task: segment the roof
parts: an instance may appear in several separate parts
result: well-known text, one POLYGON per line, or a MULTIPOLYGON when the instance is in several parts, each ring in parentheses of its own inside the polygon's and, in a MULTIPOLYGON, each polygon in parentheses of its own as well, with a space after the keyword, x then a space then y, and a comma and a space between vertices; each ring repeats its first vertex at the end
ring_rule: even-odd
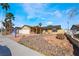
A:
POLYGON ((79 24, 75 25, 73 26, 79 27, 79 24))
POLYGON ((20 28, 27 27, 32 27, 28 25, 25 25, 20 28))
POLYGON ((56 25, 54 26, 50 25, 45 27, 35 26, 23 25, 25 26, 20 27, 16 27, 17 29, 21 29, 26 26, 31 28, 34 29, 38 28, 39 29, 45 29, 43 30, 47 29, 51 29, 56 28, 57 29, 61 29, 61 25, 56 25))
POLYGON ((71 29, 75 28, 73 27, 79 28, 79 24, 75 24, 77 25, 72 25, 71 29))
POLYGON ((79 24, 75 24, 77 25, 72 25, 72 28, 74 26, 79 27, 79 24))
POLYGON ((56 25, 54 26, 50 25, 45 28, 49 29, 53 29, 56 28, 57 29, 61 29, 61 25, 56 25))
POLYGON ((34 26, 30 28, 36 29, 34 28, 43 29, 43 27, 35 26, 34 26))

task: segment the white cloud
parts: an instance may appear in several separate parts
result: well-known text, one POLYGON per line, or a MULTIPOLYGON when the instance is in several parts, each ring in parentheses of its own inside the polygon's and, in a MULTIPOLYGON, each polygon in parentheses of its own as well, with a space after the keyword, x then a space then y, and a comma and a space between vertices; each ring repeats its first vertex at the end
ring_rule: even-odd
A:
POLYGON ((22 5, 24 9, 24 10, 27 14, 27 19, 29 20, 31 18, 35 18, 35 17, 41 20, 38 20, 44 22, 45 21, 47 25, 51 25, 53 23, 51 21, 55 20, 59 20, 59 18, 61 22, 62 20, 60 19, 67 17, 67 14, 65 13, 67 13, 69 9, 65 10, 60 10, 55 8, 56 6, 53 8, 55 9, 50 10, 52 9, 47 9, 46 11, 46 7, 49 6, 47 4, 43 4, 37 3, 38 4, 34 3, 35 4, 31 3, 33 4, 24 4, 22 5), (49 20, 50 18, 50 22, 49 20), (64 11, 64 12, 63 13, 63 11, 64 11))
POLYGON ((52 25, 53 24, 52 21, 49 21, 45 24, 48 25, 52 25))
POLYGON ((39 17, 41 16, 39 15, 42 15, 44 11, 44 9, 46 5, 47 4, 43 4, 37 3, 39 4, 35 4, 31 3, 33 4, 24 4, 22 5, 25 11, 28 15, 27 19, 28 18, 39 17))
POLYGON ((58 18, 62 17, 63 14, 61 14, 63 13, 58 10, 57 10, 53 12, 53 15, 58 18))
POLYGON ((47 9, 46 11, 46 7, 49 5, 45 4, 40 4, 42 3, 35 4, 31 3, 33 4, 24 4, 22 5, 24 9, 24 10, 27 14, 27 19, 33 18, 37 17, 35 18, 40 18, 40 20, 45 19, 46 20, 51 19, 52 20, 54 18, 58 18, 62 17, 62 15, 61 11, 57 10, 53 10, 49 11, 51 9, 47 9))

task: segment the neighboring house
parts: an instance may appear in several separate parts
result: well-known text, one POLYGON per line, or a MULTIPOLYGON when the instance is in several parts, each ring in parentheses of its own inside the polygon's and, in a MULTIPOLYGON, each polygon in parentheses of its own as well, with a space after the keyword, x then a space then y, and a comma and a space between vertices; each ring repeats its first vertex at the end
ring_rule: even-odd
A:
POLYGON ((56 34, 61 33, 59 34, 64 34, 64 30, 62 30, 60 25, 56 25, 54 26, 50 25, 50 26, 45 27, 45 29, 43 33, 47 32, 45 33, 48 34, 56 34), (45 30, 46 30, 46 31, 45 32, 45 30))
POLYGON ((14 28, 16 29, 16 34, 24 35, 29 34, 53 34, 64 33, 64 31, 62 30, 60 25, 50 26, 45 27, 33 26, 23 25, 25 26, 19 27, 14 28))
POLYGON ((16 27, 13 29, 13 33, 12 34, 16 36, 22 35, 31 34, 30 30, 31 32, 31 30, 30 26, 26 25, 25 25, 21 27, 16 27))
POLYGON ((60 25, 57 25, 53 26, 47 26, 48 31, 57 32, 60 28, 61 30, 61 26, 60 25))
POLYGON ((39 27, 37 26, 31 27, 31 33, 42 34, 52 34, 56 33, 56 34, 61 32, 61 33, 65 32, 61 29, 61 26, 59 25, 54 25, 56 26, 49 25, 51 26, 43 27, 39 27))
POLYGON ((42 33, 43 29, 43 27, 36 26, 32 26, 34 27, 31 27, 31 33, 34 34, 38 34, 42 33))
POLYGON ((18 32, 20 33, 18 34, 24 34, 22 35, 31 34, 31 30, 30 26, 26 25, 25 25, 21 27, 18 32))
POLYGON ((79 34, 79 24, 75 25, 72 25, 71 29, 74 34, 78 32, 79 34))
POLYGON ((79 31, 79 24, 75 25, 72 25, 71 30, 74 30, 79 31))

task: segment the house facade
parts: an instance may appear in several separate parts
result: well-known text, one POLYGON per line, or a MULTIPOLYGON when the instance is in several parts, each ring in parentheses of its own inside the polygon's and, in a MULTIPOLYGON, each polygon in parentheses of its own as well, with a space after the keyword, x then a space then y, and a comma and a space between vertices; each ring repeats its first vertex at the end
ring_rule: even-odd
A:
POLYGON ((72 25, 71 30, 79 31, 79 24, 75 25, 72 25))
POLYGON ((16 33, 20 35, 24 35, 31 34, 31 30, 30 26, 26 25, 23 26, 18 28, 17 27, 16 33))
POLYGON ((23 26, 19 28, 17 28, 17 33, 21 35, 34 34, 53 34, 64 33, 64 30, 62 30, 60 25, 50 26, 45 27, 33 26, 23 25, 25 26, 23 26))
POLYGON ((54 26, 48 26, 46 27, 46 31, 43 32, 46 34, 60 34, 58 33, 63 34, 64 34, 64 30, 60 28, 62 27, 60 25, 56 25, 54 26))
POLYGON ((75 25, 72 25, 71 30, 74 34, 75 33, 79 32, 79 24, 75 25))

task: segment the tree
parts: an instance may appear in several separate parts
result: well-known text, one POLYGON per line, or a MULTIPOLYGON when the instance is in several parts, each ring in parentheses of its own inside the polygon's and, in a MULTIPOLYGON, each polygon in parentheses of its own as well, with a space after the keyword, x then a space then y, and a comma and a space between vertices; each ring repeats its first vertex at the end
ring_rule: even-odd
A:
MULTIPOLYGON (((1 6, 4 11, 5 9, 5 16, 7 13, 7 11, 10 7, 8 3, 0 3, 0 7, 1 6)), ((4 26, 4 22, 2 22, 3 24, 4 26)), ((5 17, 5 19, 6 19, 6 18, 5 17)))
POLYGON ((13 25, 12 21, 14 20, 14 15, 11 13, 7 13, 4 21, 3 24, 5 26, 6 30, 6 34, 10 34, 13 30, 13 25))
POLYGON ((71 8, 67 14, 68 18, 69 19, 67 22, 68 26, 68 30, 69 28, 69 21, 70 20, 76 16, 77 14, 78 16, 79 12, 78 8, 72 8, 72 10, 71 8))
POLYGON ((40 33, 42 33, 41 27, 42 25, 42 23, 39 23, 40 29, 40 33))
POLYGON ((3 7, 1 8, 7 11, 10 7, 8 3, 0 3, 0 5, 3 7))
POLYGON ((42 23, 39 23, 40 28, 42 25, 42 23))
POLYGON ((5 22, 6 21, 10 21, 15 19, 13 18, 15 18, 13 14, 9 12, 9 13, 6 14, 5 22))

